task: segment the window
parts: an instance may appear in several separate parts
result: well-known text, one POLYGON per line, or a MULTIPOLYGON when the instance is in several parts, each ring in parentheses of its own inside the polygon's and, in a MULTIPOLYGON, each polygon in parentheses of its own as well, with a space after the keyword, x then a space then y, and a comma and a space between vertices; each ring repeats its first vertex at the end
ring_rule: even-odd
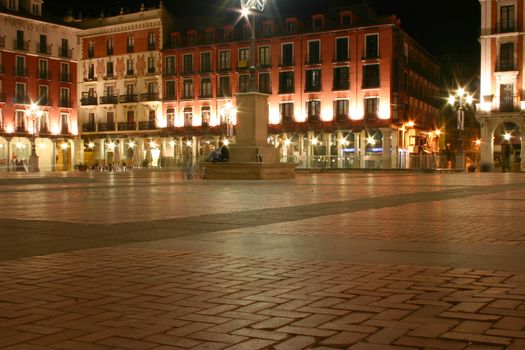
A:
POLYGON ((134 64, 132 59, 127 59, 126 64, 126 75, 129 76, 133 76, 134 74, 134 64))
POLYGON ((208 127, 210 122, 211 116, 211 109, 209 106, 205 106, 201 108, 202 127, 208 127))
POLYGON ((318 122, 320 119, 320 106, 321 104, 319 100, 312 100, 306 102, 307 117, 309 122, 318 122))
POLYGON ((249 26, 247 25, 246 25, 242 27, 242 39, 245 40, 249 40, 251 37, 251 30, 249 26))
POLYGON ((48 62, 47 60, 39 60, 39 70, 38 75, 39 79, 49 79, 48 62))
POLYGON ((134 124, 135 122, 135 115, 134 111, 130 110, 128 110, 126 114, 127 120, 128 125, 131 126, 130 124, 134 124))
POLYGON ((16 131, 19 132, 24 132, 25 130, 25 112, 20 110, 17 110, 16 113, 16 131))
POLYGON ((94 64, 90 63, 88 66, 88 75, 87 79, 90 80, 95 80, 94 68, 94 64))
MULTIPOLYGON (((89 42, 88 47, 88 58, 94 58, 95 56, 95 46, 94 42, 89 42)), ((64 48, 64 44, 62 47, 62 57, 68 57, 68 55, 67 48, 64 48)))
POLYGON ((273 34, 273 24, 271 23, 264 23, 263 26, 263 36, 268 37, 272 36, 273 34))
POLYGON ((113 127, 114 123, 114 112, 107 112, 106 115, 106 119, 107 123, 110 128, 113 127))
POLYGON ((238 90, 240 93, 247 92, 248 92, 249 88, 250 80, 250 76, 247 74, 242 74, 244 75, 239 75, 239 85, 238 90))
POLYGON ((15 45, 15 49, 22 50, 27 50, 26 45, 24 38, 24 32, 19 30, 17 30, 17 33, 15 45))
POLYGON ((229 26, 224 28, 224 40, 232 40, 233 38, 233 28, 229 26))
POLYGON ((106 77, 109 78, 113 78, 114 74, 114 66, 112 61, 108 61, 106 64, 106 77))
POLYGON ((39 45, 39 49, 38 52, 44 54, 49 54, 47 44, 47 36, 45 35, 40 35, 39 45))
POLYGON ((316 91, 320 91, 321 89, 321 70, 319 69, 311 69, 306 71, 306 84, 305 91, 307 92, 316 91))
POLYGON ((173 108, 170 108, 166 109, 167 122, 167 126, 170 127, 175 127, 175 109, 173 108))
POLYGON ((366 35, 365 38, 365 58, 368 59, 374 59, 379 57, 379 41, 378 43, 379 35, 377 34, 372 34, 370 35, 366 35))
POLYGON ((308 56, 307 60, 308 64, 315 64, 320 63, 320 41, 318 40, 308 41, 308 56))
POLYGON ((219 79, 219 88, 218 97, 231 97, 231 92, 230 77, 228 76, 221 76, 219 79))
POLYGON ((363 68, 363 88, 376 88, 380 87, 380 79, 379 64, 374 64, 370 65, 364 65, 363 68))
POLYGON ((270 73, 260 73, 259 76, 259 92, 269 94, 271 94, 270 75, 270 73))
MULTIPOLYGON (((127 84, 126 87, 126 95, 129 97, 133 96, 134 92, 134 85, 132 84, 127 84)), ((128 102, 130 102, 129 100, 128 98, 128 102)))
POLYGON ((294 65, 293 44, 291 43, 287 43, 282 45, 281 62, 282 66, 292 66, 294 65))
POLYGON ((249 66, 250 62, 250 49, 248 48, 243 48, 239 49, 239 60, 238 64, 239 68, 246 68, 249 66))
POLYGON ((60 67, 60 80, 64 82, 69 82, 71 81, 70 72, 70 68, 69 63, 65 62, 61 62, 60 67))
POLYGON ((230 63, 230 51, 228 50, 222 50, 224 51, 219 51, 219 70, 229 70, 231 66, 230 63))
POLYGON ((149 33, 148 38, 148 50, 155 50, 156 48, 156 33, 149 33))
POLYGON ((346 37, 342 38, 337 38, 336 41, 336 61, 339 62, 344 62, 349 60, 349 39, 346 37))
POLYGON ((365 118, 368 119, 376 119, 378 110, 379 98, 377 97, 373 97, 369 98, 365 98, 365 118))
POLYGON ((168 100, 174 100, 176 99, 176 95, 175 82, 174 80, 167 80, 165 84, 165 99, 168 100))
POLYGON ((196 37, 196 33, 192 31, 187 34, 188 41, 188 45, 196 45, 197 43, 196 37))
POLYGON ((295 33, 297 29, 297 23, 294 21, 288 21, 286 26, 287 32, 288 33, 295 33))
POLYGON ((294 103, 292 102, 282 102, 284 103, 280 103, 279 108, 280 112, 281 120, 284 123, 289 122, 293 122, 294 110, 294 103))
POLYGON ((213 30, 207 30, 205 33, 205 37, 206 43, 210 43, 214 41, 214 34, 213 30))
POLYGON ((313 29, 315 30, 319 30, 323 29, 323 18, 321 17, 314 17, 313 20, 313 29))
POLYGON ((127 53, 131 53, 134 52, 134 44, 135 46, 134 36, 131 35, 127 37, 127 53))
POLYGON ((508 5, 506 6, 501 6, 500 9, 500 28, 501 32, 507 32, 514 31, 514 15, 515 17, 514 10, 514 5, 508 5))
POLYGON ((345 99, 343 100, 335 100, 334 103, 334 111, 335 119, 339 121, 344 121, 348 119, 349 111, 349 100, 345 99))
POLYGON ((33 2, 31 9, 31 13, 36 16, 40 16, 41 14, 41 8, 40 4, 34 3, 33 2))
POLYGON ((271 65, 270 47, 268 46, 261 46, 263 47, 259 47, 259 65, 262 67, 270 67, 271 65))
POLYGON ((184 126, 186 127, 190 127, 192 126, 193 118, 193 109, 190 107, 186 107, 183 112, 184 116, 184 126))
POLYGON ((193 73, 193 55, 191 54, 185 54, 183 57, 183 70, 185 74, 189 74, 193 73))
POLYGON ((106 45, 107 55, 113 55, 114 51, 114 42, 113 38, 108 38, 106 45))
POLYGON ((193 81, 192 79, 188 79, 183 81, 183 99, 192 99, 194 96, 194 88, 193 81))
POLYGON ((172 48, 176 48, 179 47, 180 39, 180 38, 178 34, 176 35, 171 36, 171 46, 172 48))
POLYGON ((333 90, 346 90, 350 89, 349 78, 349 67, 337 67, 333 69, 335 70, 334 71, 333 90))
POLYGON ((341 15, 341 25, 343 26, 347 26, 351 25, 351 16, 348 14, 344 14, 346 15, 341 15))
POLYGON ((46 85, 39 85, 39 91, 38 104, 47 106, 50 105, 49 94, 49 87, 46 85))
POLYGON ((294 72, 292 71, 287 71, 285 72, 280 72, 279 79, 279 93, 293 93, 295 88, 294 81, 294 72))
POLYGON ((211 53, 209 52, 205 52, 201 53, 201 72, 205 73, 210 72, 211 72, 211 53))
POLYGON ((94 131, 95 127, 95 113, 88 113, 88 130, 90 131, 94 131))
POLYGON ((510 42, 512 43, 504 43, 500 45, 500 63, 499 70, 502 71, 510 71, 515 70, 514 63, 514 43, 510 42))
POLYGON ((70 95, 69 90, 68 88, 60 88, 60 102, 59 106, 62 107, 71 107, 70 95))
POLYGON ((155 66, 155 57, 148 57, 147 70, 148 74, 155 74, 156 71, 155 66))
POLYGON ((175 56, 167 56, 165 59, 165 74, 168 75, 175 75, 176 73, 176 60, 175 56))
POLYGON ((61 133, 64 134, 68 134, 69 132, 69 114, 65 113, 60 113, 61 127, 61 133))
POLYGON ((23 77, 27 76, 27 73, 25 63, 25 57, 21 56, 16 56, 16 63, 15 68, 16 72, 16 76, 20 76, 23 77))
POLYGON ((202 78, 200 84, 201 84, 200 89, 200 97, 207 98, 211 97, 212 95, 211 78, 202 78))

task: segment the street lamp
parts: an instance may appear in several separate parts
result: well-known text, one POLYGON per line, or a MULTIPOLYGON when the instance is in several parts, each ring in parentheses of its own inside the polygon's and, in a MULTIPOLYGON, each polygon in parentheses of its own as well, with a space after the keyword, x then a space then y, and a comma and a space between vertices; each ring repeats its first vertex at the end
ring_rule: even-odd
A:
POLYGON ((29 158, 29 163, 28 172, 39 172, 39 158, 36 153, 36 139, 38 136, 38 132, 39 128, 37 126, 43 114, 43 113, 38 107, 35 103, 32 103, 29 110, 26 110, 26 115, 28 119, 32 122, 33 130, 33 136, 31 140, 31 154, 29 158))
POLYGON ((464 88, 459 88, 454 95, 449 95, 448 102, 451 107, 455 109, 457 116, 457 128, 459 132, 458 137, 458 152, 456 156, 456 168, 463 169, 465 168, 464 143, 464 127, 465 111, 468 110, 473 103, 473 96, 467 93, 464 88))
POLYGON ((255 13, 252 11, 258 11, 262 12, 265 6, 266 0, 240 0, 241 4, 241 11, 242 15, 246 18, 250 25, 250 64, 249 68, 250 78, 248 92, 256 92, 257 90, 255 72, 256 74, 255 59, 256 44, 255 29, 255 13), (250 14, 251 16, 251 22, 250 19, 250 14))

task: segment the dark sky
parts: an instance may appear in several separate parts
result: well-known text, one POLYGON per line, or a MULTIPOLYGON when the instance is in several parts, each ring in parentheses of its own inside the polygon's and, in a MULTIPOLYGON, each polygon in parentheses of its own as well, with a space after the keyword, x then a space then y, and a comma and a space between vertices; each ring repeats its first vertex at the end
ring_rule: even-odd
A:
MULTIPOLYGON (((425 48, 433 54, 438 56, 447 55, 479 55, 479 46, 478 41, 480 22, 480 7, 479 0, 441 0, 437 2, 406 0, 367 0, 378 14, 396 14, 401 20, 403 29, 425 48)), ((164 3, 172 13, 180 17, 195 16, 203 14, 211 14, 222 6, 239 6, 239 0, 164 0, 164 3)), ((133 11, 138 10, 142 1, 148 6, 158 5, 158 0, 90 0, 83 2, 76 2, 77 5, 67 5, 74 8, 74 14, 81 10, 84 16, 98 16, 102 9, 106 14, 111 13, 116 14, 122 5, 133 11)), ((308 15, 331 0, 270 0, 289 12, 308 15)), ((44 5, 44 10, 60 15, 67 10, 63 0, 45 0, 44 5)), ((353 0, 347 0, 348 4, 353 0)))

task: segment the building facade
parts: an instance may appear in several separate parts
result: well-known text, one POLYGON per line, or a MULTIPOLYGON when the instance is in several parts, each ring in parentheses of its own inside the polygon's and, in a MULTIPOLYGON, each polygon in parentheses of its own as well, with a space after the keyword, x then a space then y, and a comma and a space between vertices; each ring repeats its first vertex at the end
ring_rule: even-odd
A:
POLYGON ((525 157, 521 154, 524 147, 523 131, 525 126, 525 107, 524 90, 525 86, 524 65, 524 54, 525 40, 522 34, 525 27, 525 8, 522 1, 510 0, 506 1, 486 0, 480 0, 481 6, 481 64, 480 99, 476 115, 481 127, 481 164, 482 170, 488 170, 501 169, 505 171, 525 171, 525 157))
POLYGON ((27 168, 32 142, 36 142, 36 152, 40 159, 40 170, 70 170, 77 160, 75 151, 78 147, 77 143, 79 136, 76 109, 77 94, 76 77, 77 71, 76 54, 77 30, 62 24, 57 24, 42 18, 41 0, 20 1, 16 0, 2 0, 0 16, 2 31, 0 38, 0 168, 10 170, 27 168))
MULTIPOLYGON (((438 102, 439 64, 399 28, 398 20, 393 17, 380 18, 369 15, 369 9, 349 8, 314 15, 307 21, 287 17, 281 22, 266 18, 257 19, 255 53, 256 75, 258 91, 269 95, 270 142, 280 149, 283 161, 294 161, 305 167, 315 166, 330 167, 404 167, 403 159, 412 154, 438 151, 438 102), (379 159, 376 155, 381 155, 379 164, 373 164, 370 160, 379 159)), ((197 155, 205 155, 211 145, 218 145, 221 139, 231 141, 230 124, 235 125, 236 93, 246 92, 249 86, 250 28, 244 19, 234 26, 228 23, 198 28, 187 25, 185 31, 179 30, 171 34, 171 48, 164 50, 163 112, 168 135, 175 145, 192 144, 197 155)))

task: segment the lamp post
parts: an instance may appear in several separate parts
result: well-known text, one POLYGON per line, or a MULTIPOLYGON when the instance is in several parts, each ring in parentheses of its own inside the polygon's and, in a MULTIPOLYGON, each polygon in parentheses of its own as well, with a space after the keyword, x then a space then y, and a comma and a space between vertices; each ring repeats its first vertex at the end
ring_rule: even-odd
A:
POLYGON ((32 103, 30 109, 26 111, 26 115, 28 119, 32 122, 33 130, 33 136, 31 140, 31 154, 29 158, 29 162, 28 171, 31 172, 39 172, 39 158, 36 153, 36 139, 38 136, 38 132, 39 128, 38 125, 43 113, 42 112, 35 103, 32 103))
POLYGON ((465 169, 464 141, 464 127, 465 111, 471 107, 473 103, 473 96, 467 93, 464 88, 459 88, 455 93, 450 95, 448 101, 451 107, 455 109, 457 116, 458 144, 458 151, 456 157, 456 168, 465 169))
POLYGON ((240 0, 241 4, 241 11, 242 15, 246 18, 250 25, 250 64, 249 68, 250 78, 248 90, 250 92, 257 92, 256 77, 255 54, 256 48, 255 23, 255 13, 252 11, 263 11, 265 6, 266 0, 240 0), (249 19, 251 14, 251 20, 249 19))

